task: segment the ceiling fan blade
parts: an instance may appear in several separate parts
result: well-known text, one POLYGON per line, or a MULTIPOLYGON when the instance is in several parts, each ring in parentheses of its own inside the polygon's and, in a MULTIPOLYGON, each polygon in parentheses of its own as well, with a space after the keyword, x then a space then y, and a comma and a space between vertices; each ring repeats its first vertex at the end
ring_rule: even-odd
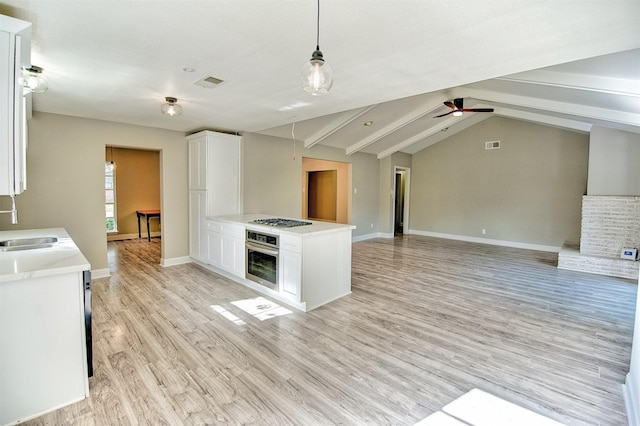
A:
POLYGON ((467 112, 494 112, 494 109, 492 108, 473 108, 471 109, 462 109, 462 111, 467 112))
POLYGON ((445 105, 449 107, 450 108, 454 109, 456 108, 454 104, 453 103, 449 101, 445 101, 444 104, 445 105))
POLYGON ((432 117, 434 118, 438 118, 446 116, 451 114, 456 111, 453 110, 449 112, 447 112, 447 113, 432 117))

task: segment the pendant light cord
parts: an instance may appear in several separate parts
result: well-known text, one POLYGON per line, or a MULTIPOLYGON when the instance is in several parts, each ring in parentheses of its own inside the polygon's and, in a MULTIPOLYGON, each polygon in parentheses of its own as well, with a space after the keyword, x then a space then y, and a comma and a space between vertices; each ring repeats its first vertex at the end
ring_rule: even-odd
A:
POLYGON ((320 14, 320 0, 318 0, 317 3, 317 46, 316 50, 320 50, 319 45, 319 32, 320 14))

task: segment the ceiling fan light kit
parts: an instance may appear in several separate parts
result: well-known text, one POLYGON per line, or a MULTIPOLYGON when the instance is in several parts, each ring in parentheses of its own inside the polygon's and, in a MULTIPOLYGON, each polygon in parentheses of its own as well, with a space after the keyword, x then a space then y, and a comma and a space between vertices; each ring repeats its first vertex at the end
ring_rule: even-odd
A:
POLYGON ((319 46, 319 28, 320 2, 318 0, 317 7, 317 38, 316 49, 312 54, 311 58, 303 67, 301 77, 302 86, 305 91, 313 95, 323 95, 329 92, 333 84, 333 73, 330 66, 325 61, 319 46))
POLYGON ((161 112, 166 115, 173 116, 178 116, 182 114, 182 106, 177 103, 177 98, 173 97, 165 97, 165 103, 161 105, 161 112))
POLYGON ((462 116, 466 112, 494 112, 494 108, 464 108, 464 98, 457 98, 452 101, 445 101, 444 105, 452 109, 451 111, 440 115, 434 116, 434 118, 438 118, 446 116, 451 114, 456 117, 462 116))

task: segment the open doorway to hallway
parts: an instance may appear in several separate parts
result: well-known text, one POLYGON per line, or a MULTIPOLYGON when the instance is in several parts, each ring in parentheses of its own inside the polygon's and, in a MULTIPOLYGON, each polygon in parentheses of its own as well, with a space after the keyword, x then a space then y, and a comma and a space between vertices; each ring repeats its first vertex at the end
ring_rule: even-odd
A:
POLYGON ((107 241, 139 239, 146 241, 148 235, 152 238, 160 239, 162 234, 160 217, 156 216, 150 217, 148 229, 146 217, 139 221, 137 211, 159 211, 161 203, 160 188, 160 150, 135 149, 112 146, 105 146, 105 171, 110 164, 113 170, 110 176, 105 176, 105 214, 107 218, 107 241))
POLYGON ((409 202, 410 169, 396 166, 394 168, 394 177, 395 181, 394 190, 394 235, 408 233, 409 227, 409 202))

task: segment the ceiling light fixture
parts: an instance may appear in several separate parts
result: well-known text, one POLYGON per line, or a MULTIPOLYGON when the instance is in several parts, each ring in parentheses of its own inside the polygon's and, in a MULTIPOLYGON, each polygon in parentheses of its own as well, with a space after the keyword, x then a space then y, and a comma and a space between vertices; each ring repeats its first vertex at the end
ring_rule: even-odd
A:
POLYGON ((312 53, 312 57, 303 67, 301 78, 303 89, 307 92, 313 95, 324 95, 330 90, 333 84, 333 74, 329 65, 325 63, 322 52, 320 51, 319 42, 320 5, 320 0, 317 1, 317 37, 316 50, 312 53))
POLYGON ((177 98, 173 97, 165 97, 166 103, 162 104, 161 109, 161 113, 171 116, 178 116, 182 114, 182 107, 177 102, 177 98))
POLYGON ((43 69, 37 66, 32 65, 31 67, 23 69, 23 86, 27 92, 34 93, 44 93, 48 88, 48 83, 46 79, 42 73, 43 69))
POLYGON ((370 120, 366 122, 365 121, 364 126, 368 126, 367 127, 372 125, 373 123, 374 122, 370 120))

